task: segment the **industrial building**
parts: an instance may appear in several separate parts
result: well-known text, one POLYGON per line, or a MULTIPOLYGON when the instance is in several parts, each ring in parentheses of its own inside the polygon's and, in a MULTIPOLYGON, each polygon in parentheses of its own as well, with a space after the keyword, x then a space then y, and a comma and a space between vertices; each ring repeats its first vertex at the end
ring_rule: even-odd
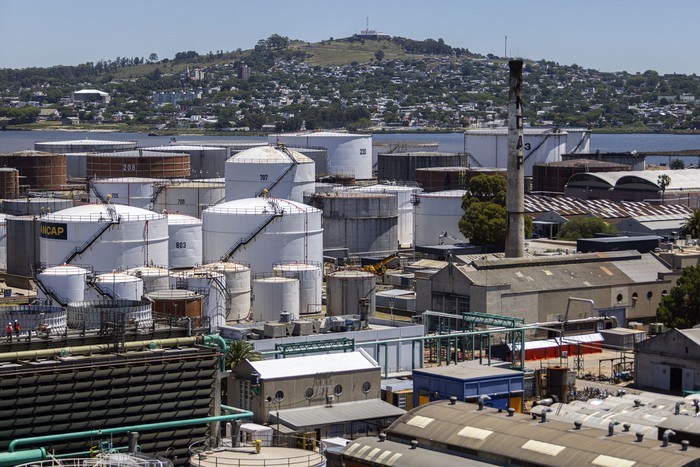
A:
POLYGON ((635 370, 636 384, 641 387, 678 393, 682 391, 696 391, 700 389, 700 381, 696 375, 700 370, 700 363, 696 357, 700 347, 700 329, 672 329, 638 343, 635 347, 635 370))
POLYGON ((540 163, 533 165, 532 186, 531 192, 538 193, 563 194, 569 179, 575 174, 587 172, 597 172, 628 171, 632 169, 629 165, 584 159, 573 159, 556 162, 540 163))

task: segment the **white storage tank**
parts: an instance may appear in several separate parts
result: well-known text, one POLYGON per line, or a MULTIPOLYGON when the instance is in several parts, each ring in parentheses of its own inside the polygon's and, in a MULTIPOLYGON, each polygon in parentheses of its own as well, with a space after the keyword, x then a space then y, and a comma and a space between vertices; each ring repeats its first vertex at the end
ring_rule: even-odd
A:
POLYGON ((347 248, 351 254, 384 253, 395 252, 398 247, 398 198, 396 193, 382 192, 373 193, 357 191, 339 191, 316 194, 307 194, 305 200, 308 204, 319 208, 323 210, 324 248, 328 249, 337 248, 347 248))
MULTIPOLYGON (((524 128, 524 145, 523 149, 524 157, 525 176, 532 176, 533 164, 538 163, 558 162, 562 160, 561 156, 567 152, 567 132, 556 128, 524 128)), ((508 128, 502 128, 469 130, 465 131, 465 152, 475 159, 483 167, 507 168, 508 150, 508 128)))
POLYGON ((37 294, 38 299, 51 301, 54 305, 65 305, 72 302, 85 300, 86 281, 89 271, 83 268, 71 265, 61 265, 47 268, 37 274, 37 279, 41 284, 38 289, 37 294))
POLYGON ((282 277, 266 274, 260 274, 255 276, 253 283, 253 294, 252 315, 253 321, 257 322, 272 321, 280 321, 281 317, 281 313, 288 313, 291 320, 298 319, 300 314, 299 309, 300 300, 299 297, 299 280, 294 278, 282 277))
POLYGON ((250 264, 252 274, 268 272, 274 263, 280 261, 323 262, 323 230, 321 226, 321 211, 301 203, 288 200, 259 197, 227 202, 207 209, 203 213, 204 264, 223 260, 250 264))
POLYGON ((382 193, 394 193, 397 195, 398 209, 398 241, 401 246, 410 247, 413 242, 414 216, 414 208, 413 201, 416 194, 424 191, 420 188, 411 186, 385 185, 369 185, 371 186, 359 187, 355 191, 382 193))
POLYGON ((144 285, 142 279, 125 273, 115 272, 97 275, 94 280, 96 290, 86 294, 86 300, 99 300, 107 298, 114 299, 136 300, 137 301, 141 300, 144 292, 144 285))
POLYGON ((88 204, 67 209, 55 213, 43 216, 40 225, 40 261, 46 264, 61 264, 66 263, 91 264, 96 272, 105 272, 117 269, 126 269, 146 265, 168 267, 168 228, 166 216, 139 208, 123 205, 88 204))
POLYGON ((273 271, 276 276, 294 278, 299 280, 299 296, 300 300, 299 309, 301 315, 308 314, 316 314, 322 312, 322 271, 321 264, 317 263, 285 262, 281 262, 273 265, 273 271))
POLYGON ((203 210, 220 203, 225 200, 225 183, 223 178, 216 179, 164 181, 157 184, 154 196, 153 210, 157 212, 165 211, 187 215, 200 218, 203 210))
POLYGON ((226 285, 229 295, 229 309, 227 321, 239 321, 247 319, 250 313, 251 305, 251 276, 250 267, 244 264, 229 262, 218 262, 206 264, 202 267, 208 269, 221 273, 226 277, 226 285))
POLYGON ((313 160, 296 151, 288 149, 282 146, 263 146, 242 151, 231 157, 226 163, 225 177, 226 181, 226 200, 230 201, 261 196, 267 190, 267 196, 302 202, 304 191, 314 191, 315 177, 315 168, 313 160))
POLYGON ((367 310, 368 316, 373 315, 376 309, 376 276, 370 272, 359 270, 340 270, 329 274, 326 278, 327 294, 327 315, 331 316, 352 315, 362 315, 362 300, 367 300, 367 310))
POLYGON ((126 273, 139 278, 143 281, 143 285, 144 293, 149 293, 158 290, 168 289, 170 285, 169 278, 169 272, 166 268, 146 266, 142 266, 136 268, 128 269, 126 273))
POLYGON ((327 174, 350 175, 359 180, 372 179, 372 135, 363 135, 335 132, 325 132, 314 132, 290 134, 273 134, 268 136, 268 142, 273 143, 283 143, 289 147, 310 148, 326 148, 328 152, 328 166, 325 172, 322 167, 316 167, 316 175, 327 174))
POLYGON ((194 179, 223 177, 224 173, 224 165, 229 155, 227 148, 223 147, 196 145, 195 144, 189 145, 174 144, 172 145, 146 148, 148 151, 169 153, 178 152, 189 154, 190 160, 190 178, 194 179))
POLYGON ((2 212, 13 215, 42 215, 48 213, 52 213, 75 206, 72 198, 64 198, 43 196, 41 197, 31 197, 12 199, 8 199, 2 200, 2 212))
POLYGON ((583 128, 566 128, 566 154, 579 153, 590 153, 590 130, 583 128))
POLYGON ((414 219, 415 223, 414 228, 415 246, 424 246, 444 244, 466 243, 467 241, 461 233, 458 224, 464 212, 461 205, 463 196, 467 193, 463 189, 415 194, 414 219))
POLYGON ((150 301, 139 301, 119 299, 107 299, 105 300, 92 300, 70 303, 67 307, 67 320, 69 328, 90 330, 101 329, 102 325, 111 322, 121 322, 132 328, 147 329, 151 328, 153 323, 151 305, 150 301))
POLYGON ((204 297, 202 315, 209 319, 212 329, 215 329, 225 324, 228 317, 228 306, 227 299, 228 293, 226 287, 226 279, 224 275, 215 271, 201 268, 191 270, 172 273, 170 280, 172 288, 196 292, 204 297))
POLYGON ((202 221, 194 217, 178 214, 167 213, 169 245, 169 265, 171 269, 193 268, 202 264, 202 221))
POLYGON ((100 179, 90 181, 90 203, 105 202, 109 201, 112 204, 118 204, 127 205, 144 209, 151 209, 151 202, 154 192, 154 185, 158 180, 153 178, 129 177, 122 178, 100 179))

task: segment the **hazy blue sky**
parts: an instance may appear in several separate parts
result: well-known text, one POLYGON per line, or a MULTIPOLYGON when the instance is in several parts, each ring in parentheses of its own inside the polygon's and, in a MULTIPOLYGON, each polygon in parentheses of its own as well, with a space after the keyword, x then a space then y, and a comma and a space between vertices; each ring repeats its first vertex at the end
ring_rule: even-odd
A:
POLYGON ((306 0, 219 1, 207 0, 0 0, 0 68, 16 68, 36 66, 71 65, 121 56, 146 57, 154 51, 161 58, 172 58, 176 52, 194 50, 201 54, 213 51, 251 48, 257 41, 274 33, 311 42, 349 36, 364 28, 368 16, 371 28, 391 34, 415 39, 442 38, 452 46, 465 47, 476 53, 503 55, 507 35, 508 55, 537 60, 543 59, 607 71, 641 72, 652 69, 662 73, 700 74, 699 32, 700 0, 518 0, 482 1, 456 0, 382 0, 326 1, 306 0))

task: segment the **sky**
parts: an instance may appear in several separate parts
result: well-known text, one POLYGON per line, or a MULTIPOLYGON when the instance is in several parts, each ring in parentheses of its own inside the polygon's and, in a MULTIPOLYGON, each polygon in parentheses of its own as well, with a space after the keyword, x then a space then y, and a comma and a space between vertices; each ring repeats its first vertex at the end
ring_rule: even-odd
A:
POLYGON ((147 57, 154 52, 161 58, 172 58, 177 52, 193 50, 201 54, 252 48, 258 40, 276 34, 309 42, 346 37, 365 29, 368 17, 370 29, 417 40, 441 38, 452 47, 463 47, 477 53, 549 61, 605 71, 626 71, 632 73, 655 70, 662 74, 700 74, 698 27, 700 1, 696 0, 480 0, 355 0, 351 1, 279 0, 0 0, 0 68, 47 67, 57 65, 74 65, 119 57, 147 57))

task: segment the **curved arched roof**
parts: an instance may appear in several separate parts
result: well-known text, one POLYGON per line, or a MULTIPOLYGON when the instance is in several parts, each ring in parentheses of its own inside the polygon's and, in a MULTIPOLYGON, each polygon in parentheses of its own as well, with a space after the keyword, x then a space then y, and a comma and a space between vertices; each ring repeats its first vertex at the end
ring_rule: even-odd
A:
POLYGON ((671 183, 666 187, 666 191, 687 190, 700 190, 700 169, 685 169, 683 170, 654 170, 607 172, 588 172, 575 174, 571 176, 567 184, 570 187, 612 188, 621 189, 642 189, 654 191, 662 190, 658 178, 663 175, 668 175, 671 183))

